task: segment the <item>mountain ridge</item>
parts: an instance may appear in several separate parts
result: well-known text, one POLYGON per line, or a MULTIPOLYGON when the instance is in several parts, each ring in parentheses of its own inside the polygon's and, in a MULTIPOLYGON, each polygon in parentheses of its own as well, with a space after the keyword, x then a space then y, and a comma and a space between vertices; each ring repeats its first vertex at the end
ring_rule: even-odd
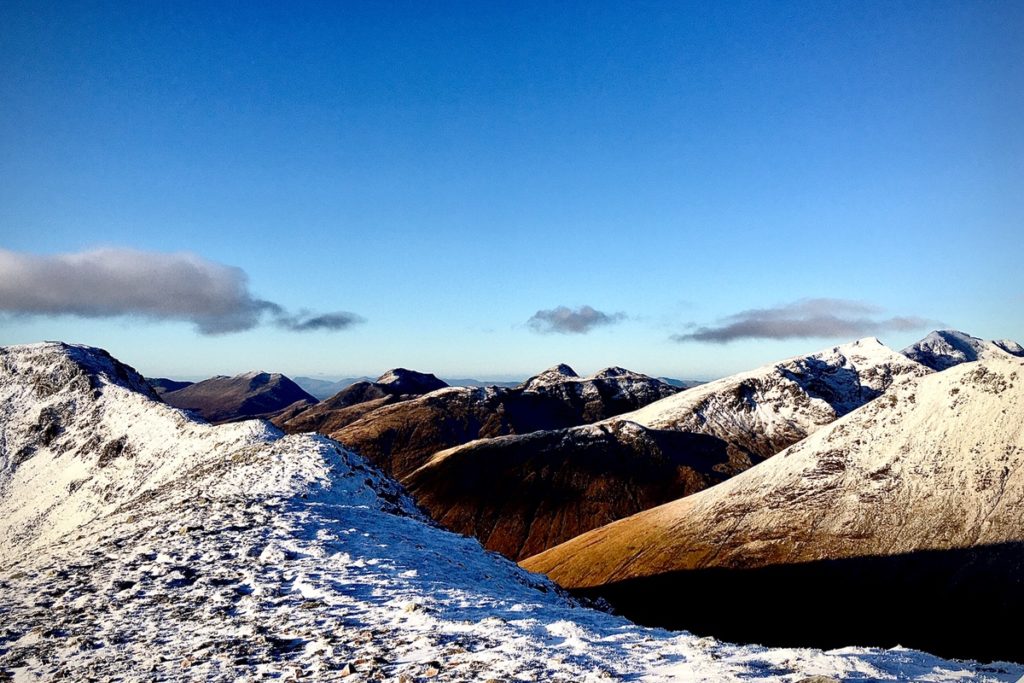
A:
MULTIPOLYGON (((400 479, 420 466, 435 452, 483 437, 578 425, 625 412, 678 391, 675 387, 638 373, 630 373, 617 377, 579 377, 567 366, 556 366, 530 378, 515 388, 487 387, 449 387, 392 405, 377 406, 351 419, 349 415, 342 415, 347 422, 337 429, 324 431, 361 454, 386 472, 400 479)), ((302 428, 300 413, 299 419, 284 423, 285 430, 292 431, 302 428)))
POLYGON ((152 390, 128 370, 88 351, 85 368, 56 345, 41 348, 7 347, 0 351, 0 463, 0 540, 7 544, 0 551, 0 670, 14 677, 231 681, 264 677, 356 678, 393 680, 431 678, 441 681, 532 678, 536 680, 568 681, 640 676, 651 683, 742 679, 763 682, 823 675, 838 678, 866 675, 891 680, 1006 682, 1024 674, 1023 666, 949 662, 924 653, 849 648, 840 653, 730 645, 707 638, 640 628, 614 616, 581 607, 540 576, 529 574, 471 540, 430 525, 394 482, 335 442, 313 435, 283 435, 260 419, 213 426, 153 399, 152 390), (33 426, 49 408, 60 416, 62 432, 43 444, 33 426), (35 452, 15 468, 9 467, 15 445, 38 441, 35 452), (101 444, 123 440, 121 449, 106 454, 101 444), (43 521, 60 518, 69 522, 63 529, 43 521))
MULTIPOLYGON (((477 537, 486 547, 521 560, 605 523, 700 491, 752 467, 860 405, 879 396, 894 383, 932 372, 872 339, 861 340, 771 364, 677 393, 632 411, 587 425, 478 439, 437 452, 415 470, 401 475, 401 480, 421 507, 448 529, 477 537)), ((612 369, 611 376, 630 376, 622 370, 612 369)))
POLYGON ((165 402, 175 407, 193 411, 212 423, 227 422, 258 417, 269 417, 286 409, 317 404, 317 400, 282 373, 269 373, 262 371, 250 371, 232 377, 219 375, 190 385, 180 389, 163 393, 162 397, 165 402))
POLYGON ((1011 356, 1024 357, 1024 349, 1017 343, 1008 339, 988 341, 957 330, 946 329, 933 331, 924 338, 902 350, 904 355, 937 371, 945 370, 965 362, 972 362, 989 358, 1011 356))
MULTIPOLYGON (((857 582, 871 572, 863 567, 838 575, 837 563, 874 558, 893 558, 880 575, 903 576, 894 604, 913 605, 913 609, 895 610, 906 629, 901 640, 961 655, 984 651, 984 656, 1019 657, 1024 653, 998 628, 972 624, 973 634, 948 622, 964 624, 993 591, 1003 597, 987 608, 1008 614, 1024 605, 1016 574, 1024 565, 1024 434, 1018 417, 1024 413, 1024 359, 991 357, 893 385, 887 393, 740 475, 706 490, 601 527, 521 562, 529 570, 543 572, 565 587, 611 597, 619 604, 647 605, 649 618, 669 618, 679 603, 662 599, 663 611, 650 605, 655 594, 701 594, 728 571, 738 584, 752 572, 778 568, 775 577, 798 571, 805 585, 826 586, 823 576, 841 577, 848 591, 865 599, 881 584, 857 582), (946 553, 950 559, 921 564, 914 558, 928 552, 946 553), (939 620, 932 590, 945 595, 942 609, 955 616, 939 620), (962 549, 978 549, 969 560, 952 559, 962 549)), ((791 609, 812 609, 813 597, 788 596, 791 609)), ((766 601, 753 609, 768 614, 779 605, 766 601)), ((886 629, 867 623, 865 633, 886 633, 886 629)))

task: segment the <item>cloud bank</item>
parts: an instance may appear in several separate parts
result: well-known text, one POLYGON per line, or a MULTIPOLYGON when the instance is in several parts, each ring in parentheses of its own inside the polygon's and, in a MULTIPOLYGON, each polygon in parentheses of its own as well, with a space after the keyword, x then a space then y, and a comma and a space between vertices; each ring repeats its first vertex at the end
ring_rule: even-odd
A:
POLYGON ((802 300, 771 308, 745 310, 727 317, 714 326, 699 326, 687 333, 672 335, 671 340, 679 342, 725 343, 742 339, 764 339, 781 340, 799 338, 853 338, 890 331, 908 331, 934 326, 937 322, 914 316, 882 317, 883 309, 860 301, 840 299, 815 298, 802 300))
POLYGON ((564 306, 559 306, 553 309, 539 310, 527 321, 527 326, 538 333, 583 334, 590 332, 595 327, 614 324, 626 318, 624 313, 615 313, 609 314, 595 309, 587 304, 574 310, 564 306))
POLYGON ((342 330, 363 321, 353 313, 337 312, 317 315, 288 313, 281 305, 255 297, 249 290, 248 277, 242 269, 217 263, 189 253, 160 253, 118 248, 106 248, 76 253, 41 256, 0 249, 0 311, 18 315, 71 315, 89 318, 133 316, 154 320, 185 321, 194 324, 199 333, 212 335, 249 330, 268 320, 279 327, 293 331, 342 330))

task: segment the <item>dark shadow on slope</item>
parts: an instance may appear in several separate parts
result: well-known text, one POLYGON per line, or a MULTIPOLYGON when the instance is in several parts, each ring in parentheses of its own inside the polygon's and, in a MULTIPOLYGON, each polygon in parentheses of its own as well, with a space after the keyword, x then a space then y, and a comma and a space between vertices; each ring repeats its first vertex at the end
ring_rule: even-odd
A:
POLYGON ((923 551, 884 557, 863 557, 749 569, 713 569, 687 570, 572 592, 582 597, 606 599, 623 615, 643 625, 680 629, 736 642, 754 642, 771 646, 799 646, 831 648, 853 645, 888 647, 900 645, 951 658, 1024 662, 1024 640, 1020 636, 1019 620, 1024 611, 1024 543, 1016 542, 945 551, 923 551))
POLYGON ((516 560, 528 557, 599 526, 707 488, 760 461, 758 457, 732 448, 723 440, 708 435, 647 429, 634 425, 623 428, 601 428, 585 431, 562 430, 539 432, 520 438, 495 439, 475 444, 407 477, 404 483, 419 505, 450 530, 477 537, 486 546, 516 560))
MULTIPOLYGON (((840 417, 854 409, 878 397, 882 392, 862 383, 860 374, 852 368, 841 366, 835 367, 823 360, 815 358, 807 358, 801 362, 807 371, 797 373, 785 368, 780 368, 782 375, 799 385, 810 397, 822 400, 829 404, 840 417)), ((872 371, 867 369, 866 374, 872 371)))

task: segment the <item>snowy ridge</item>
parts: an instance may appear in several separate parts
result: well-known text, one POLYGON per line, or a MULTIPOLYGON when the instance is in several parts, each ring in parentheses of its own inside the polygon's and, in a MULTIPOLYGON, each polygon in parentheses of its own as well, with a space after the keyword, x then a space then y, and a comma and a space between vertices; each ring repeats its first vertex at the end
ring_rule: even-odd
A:
POLYGON ((1024 541, 1024 429, 1019 420, 1024 411, 1024 360, 1006 357, 971 364, 894 385, 884 397, 861 408, 761 464, 713 488, 615 522, 527 560, 523 566, 547 572, 566 586, 590 585, 682 568, 792 563, 844 557, 874 556, 1024 541), (624 563, 623 552, 638 560, 624 563))
POLYGON ((1024 346, 1013 340, 1007 339, 999 339, 992 342, 994 345, 1013 356, 1024 357, 1024 346))
POLYGON ((714 487, 603 526, 521 562, 524 567, 545 573, 562 586, 605 597, 628 614, 659 624, 708 624, 709 632, 740 638, 777 638, 774 642, 860 642, 912 644, 962 656, 1023 659, 1019 638, 999 625, 1015 618, 1024 605, 1020 576, 1024 556, 1024 359, 1005 357, 970 363, 894 385, 882 396, 760 464, 714 487), (820 609, 822 598, 844 618, 827 624, 782 626, 771 617, 781 611, 812 614, 820 609), (746 608, 754 616, 741 624, 728 616, 746 608), (880 622, 872 612, 884 604, 889 617, 880 622))
POLYGON ((422 676, 444 681, 503 679, 595 682, 619 678, 648 681, 798 681, 813 674, 870 680, 1014 681, 1024 673, 1023 667, 950 662, 913 651, 848 649, 827 653, 813 650, 729 645, 707 638, 636 627, 622 619, 576 605, 546 580, 480 548, 478 543, 428 524, 394 483, 331 440, 306 435, 285 437, 262 421, 213 426, 199 423, 132 387, 142 380, 123 365, 109 365, 97 350, 51 344, 3 349, 0 394, 2 415, 0 506, 4 543, 0 575, 0 675, 22 680, 76 679, 119 680, 246 680, 264 677, 410 681, 422 676))
POLYGON ((1016 342, 1007 339, 995 341, 988 341, 957 330, 938 330, 930 333, 923 339, 908 347, 901 352, 908 357, 933 369, 939 371, 967 362, 1012 356, 1024 356, 1024 349, 1016 342))
POLYGON ((568 380, 579 379, 579 375, 567 364, 559 364, 547 369, 523 382, 520 387, 526 390, 534 390, 541 387, 545 387, 560 384, 568 380))
POLYGON ((0 444, 0 561, 56 540, 74 527, 108 513, 199 462, 211 451, 250 446, 279 438, 282 434, 267 423, 253 421, 216 429, 158 401, 139 374, 97 350, 79 346, 49 343, 0 349, 0 444))
POLYGON ((677 393, 680 389, 657 379, 619 367, 608 367, 586 377, 581 377, 567 364, 559 364, 529 379, 517 387, 525 393, 538 393, 561 396, 567 400, 578 400, 586 402, 600 402, 610 400, 634 400, 639 399, 645 404, 677 393))
POLYGON ((580 376, 569 366, 565 364, 559 364, 540 373, 528 379, 519 386, 526 391, 544 391, 563 386, 578 386, 581 391, 593 390, 592 385, 597 381, 603 381, 622 385, 625 391, 644 385, 663 385, 670 387, 667 383, 640 373, 616 366, 608 367, 588 376, 580 376))
POLYGON ((927 374, 930 370, 890 349, 874 338, 869 337, 808 356, 797 357, 698 386, 611 419, 632 421, 649 428, 704 433, 746 446, 766 457, 879 396, 895 381, 927 374))

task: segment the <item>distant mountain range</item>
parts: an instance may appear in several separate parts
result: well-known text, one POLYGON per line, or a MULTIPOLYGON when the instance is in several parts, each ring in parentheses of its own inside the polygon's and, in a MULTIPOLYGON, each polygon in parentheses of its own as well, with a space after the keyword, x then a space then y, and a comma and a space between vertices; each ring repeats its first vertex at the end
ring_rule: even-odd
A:
MULTIPOLYGON (((366 376, 345 378, 337 380, 327 380, 301 376, 294 378, 295 383, 319 400, 324 400, 331 397, 353 384, 364 382, 373 382, 374 378, 366 376)), ((522 381, 500 381, 480 380, 468 378, 441 378, 447 386, 466 386, 483 387, 488 386, 511 387, 517 386, 522 381)))
MULTIPOLYGON (((436 453, 415 472, 396 471, 421 506, 450 529, 476 536, 487 547, 521 559, 611 521, 707 488, 747 469, 882 394, 895 381, 930 371, 870 338, 804 357, 799 357, 689 389, 592 424, 477 441, 436 453)), ((349 434, 336 435, 344 442, 349 434)))
POLYGON ((313 405, 317 400, 284 375, 255 371, 232 377, 219 376, 191 384, 175 390, 166 390, 160 395, 164 402, 175 407, 193 411, 211 423, 218 423, 258 417, 271 417, 284 410, 313 405))
POLYGON ((916 645, 955 655, 998 658, 1024 655, 1017 636, 996 625, 1014 617, 1024 605, 1019 577, 1024 565, 1024 360, 986 343, 983 358, 975 363, 959 342, 966 336, 939 333, 910 348, 913 356, 928 348, 927 360, 944 371, 908 374, 905 381, 894 382, 883 395, 746 472, 712 488, 596 529, 522 562, 526 568, 548 574, 561 585, 608 599, 626 614, 642 622, 714 633, 726 638, 781 644, 806 643, 833 647, 845 642, 916 645), (825 601, 839 619, 779 619, 780 614, 816 614, 825 601), (885 605, 883 619, 868 605, 885 605))
POLYGON ((388 371, 374 381, 362 381, 353 383, 327 399, 313 406, 305 406, 297 411, 287 411, 275 417, 272 422, 289 432, 296 433, 315 431, 325 434, 331 434, 369 413, 385 406, 407 400, 449 386, 432 374, 418 372, 402 368, 396 368, 388 371))
MULTIPOLYGON (((435 391, 416 398, 378 407, 350 422, 345 414, 344 425, 326 433, 355 449, 385 471, 401 479, 423 464, 437 451, 481 438, 578 425, 623 413, 677 392, 676 388, 649 377, 617 368, 610 368, 583 379, 567 366, 562 365, 550 369, 513 388, 493 387, 452 387, 435 391)), ((301 414, 281 426, 287 431, 304 431, 308 426, 301 414)))
MULTIPOLYGON (((365 382, 375 382, 374 378, 368 376, 350 377, 332 380, 302 376, 297 376, 290 379, 307 393, 319 401, 330 398, 353 384, 365 382)), ((482 387, 495 386, 505 388, 510 388, 520 385, 523 380, 508 381, 488 380, 481 380, 469 378, 441 378, 447 386, 482 387)), ((160 394, 184 388, 195 382, 189 381, 182 381, 165 378, 147 378, 148 383, 160 394)), ((656 378, 674 387, 689 388, 704 383, 696 380, 682 380, 665 377, 656 378)))
POLYGON ((366 382, 373 381, 373 378, 364 376, 358 377, 343 378, 338 380, 327 380, 301 376, 293 378, 293 381, 309 394, 319 400, 323 400, 332 396, 349 386, 358 382, 366 382))
POLYGON ((193 384, 191 381, 180 381, 164 378, 147 378, 146 380, 159 396, 169 392, 183 389, 193 384))
POLYGON ((683 389, 692 388, 707 383, 706 381, 698 380, 684 380, 667 377, 658 377, 659 380, 673 386, 683 389))
MULTIPOLYGON (((431 523, 394 481, 338 443, 312 433, 286 436, 261 419, 214 426, 165 404, 138 373, 99 349, 55 343, 0 348, 0 678, 35 680, 377 680, 641 680, 652 683, 741 680, 760 683, 860 680, 1004 683, 1024 676, 1024 665, 945 660, 908 649, 879 650, 846 644, 837 651, 733 645, 702 635, 645 628, 574 601, 548 580, 431 523)), ((650 605, 672 607, 682 621, 695 605, 717 602, 736 624, 769 620, 773 628, 798 621, 827 630, 852 619, 875 619, 880 633, 907 620, 905 591, 928 595, 935 623, 966 649, 986 637, 1020 651, 1012 619, 1024 607, 1019 579, 1021 435, 1020 374, 1016 361, 974 363, 934 384, 895 383, 887 393, 788 451, 715 488, 669 506, 681 534, 676 540, 661 532, 638 536, 635 556, 607 544, 608 558, 580 546, 600 574, 618 557, 623 567, 652 568, 651 553, 671 541, 714 564, 707 542, 722 542, 724 566, 743 566, 746 557, 813 557, 820 548, 857 545, 871 551, 906 550, 918 542, 963 544, 965 584, 939 594, 896 573, 872 595, 847 596, 849 571, 830 583, 790 584, 791 590, 776 593, 777 611, 762 612, 733 579, 703 592, 676 590, 648 595, 650 605), (967 612, 955 598, 984 577, 986 589, 967 612), (971 555, 978 548, 1002 539, 1002 552, 971 555), (874 445, 892 433, 892 447, 876 454, 874 445), (698 523, 707 524, 709 536, 692 533, 698 523), (681 503, 695 516, 673 514, 681 503), (720 518, 706 501, 721 501, 720 518)), ((589 395, 598 385, 554 378, 556 394, 589 395)), ((598 461, 589 476, 600 480, 604 463, 598 461)))
POLYGON ((487 387, 492 386, 508 388, 518 386, 524 380, 509 380, 505 381, 493 380, 481 380, 469 378, 449 378, 445 377, 444 380, 449 386, 464 387, 487 387))

